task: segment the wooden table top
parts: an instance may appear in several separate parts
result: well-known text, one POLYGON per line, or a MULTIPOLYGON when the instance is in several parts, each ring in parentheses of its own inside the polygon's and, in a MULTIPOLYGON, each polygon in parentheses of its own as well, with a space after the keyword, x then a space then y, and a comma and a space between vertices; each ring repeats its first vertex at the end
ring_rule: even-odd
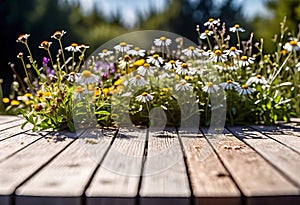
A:
POLYGON ((95 138, 85 138, 77 137, 76 133, 60 132, 46 132, 36 133, 31 131, 30 125, 26 125, 24 129, 19 128, 23 121, 19 116, 0 116, 0 205, 51 205, 55 204, 72 205, 127 205, 169 204, 188 205, 194 204, 205 205, 212 204, 233 205, 300 204, 300 119, 294 119, 289 123, 280 123, 275 126, 244 126, 226 127, 223 132, 215 137, 208 133, 206 128, 201 128, 198 133, 189 133, 170 128, 163 132, 156 132, 143 129, 139 130, 101 130, 101 143, 95 138))

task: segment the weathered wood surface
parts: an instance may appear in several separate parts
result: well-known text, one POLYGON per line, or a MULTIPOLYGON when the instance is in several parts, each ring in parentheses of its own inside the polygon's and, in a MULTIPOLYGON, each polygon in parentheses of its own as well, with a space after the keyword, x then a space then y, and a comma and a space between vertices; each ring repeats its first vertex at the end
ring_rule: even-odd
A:
POLYGON ((21 129, 22 119, 18 116, 0 116, 0 205, 41 205, 64 204, 87 205, 126 204, 130 205, 171 204, 201 205, 212 204, 248 205, 257 204, 285 204, 300 205, 300 154, 299 119, 295 119, 290 123, 281 123, 274 126, 260 126, 230 127, 219 134, 213 134, 207 133, 208 128, 201 128, 198 133, 192 133, 169 128, 163 131, 157 132, 145 129, 95 130, 90 129, 76 133, 62 132, 48 132, 38 133, 30 131, 31 126, 27 125, 25 129, 21 129))

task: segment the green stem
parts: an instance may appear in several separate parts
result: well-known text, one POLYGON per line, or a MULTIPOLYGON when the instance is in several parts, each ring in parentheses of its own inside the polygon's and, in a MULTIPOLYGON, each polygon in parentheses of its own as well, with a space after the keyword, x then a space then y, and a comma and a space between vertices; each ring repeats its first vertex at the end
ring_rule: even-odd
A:
POLYGON ((60 47, 62 54, 62 56, 63 60, 65 66, 66 62, 63 49, 62 44, 60 39, 58 40, 59 42, 60 47))
POLYGON ((236 30, 236 32, 238 43, 237 45, 239 50, 240 50, 240 46, 241 48, 240 43, 240 39, 238 30, 236 30))
POLYGON ((21 58, 22 64, 24 68, 25 73, 28 80, 28 84, 31 90, 32 88, 33 90, 33 84, 32 86, 31 81, 29 77, 25 63, 23 58, 21 58))

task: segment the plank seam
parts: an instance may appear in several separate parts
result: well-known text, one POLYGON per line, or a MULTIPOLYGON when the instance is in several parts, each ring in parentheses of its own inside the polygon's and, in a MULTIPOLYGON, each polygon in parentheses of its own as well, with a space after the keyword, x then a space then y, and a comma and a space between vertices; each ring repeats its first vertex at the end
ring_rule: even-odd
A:
POLYGON ((142 161, 141 169, 140 174, 138 187, 137 192, 136 205, 140 205, 140 202, 142 197, 140 195, 140 191, 142 186, 143 176, 145 165, 147 158, 148 154, 148 150, 149 134, 150 130, 149 132, 149 126, 147 129, 145 143, 144 147, 144 151, 142 161))
POLYGON ((281 144, 286 147, 290 149, 300 155, 300 152, 289 146, 290 145, 285 144, 282 142, 270 136, 262 131, 251 126, 249 126, 247 127, 255 131, 259 132, 263 135, 275 141, 280 144, 281 144))
MULTIPOLYGON (((21 122, 20 124, 14 125, 10 127, 5 128, 0 130, 0 132, 8 130, 19 126, 23 124, 21 122)), ((19 120, 18 119, 18 121, 19 121, 19 120)))
POLYGON ((23 150, 34 143, 43 138, 43 136, 40 137, 30 143, 23 147, 18 150, 17 150, 4 158, 1 160, 0 159, 0 163, 1 163, 6 160, 8 159, 19 152, 23 150))
POLYGON ((31 130, 32 129, 27 129, 27 130, 19 132, 20 133, 16 133, 12 135, 2 139, 0 139, 0 142, 10 138, 13 137, 14 137, 20 134, 23 134, 31 130))
POLYGON ((191 178, 190 178, 188 166, 186 153, 184 147, 181 137, 178 131, 178 127, 176 125, 175 130, 176 128, 176 134, 177 132, 179 142, 181 147, 181 149, 183 156, 184 163, 185 165, 185 169, 186 171, 189 184, 189 188, 191 193, 190 200, 190 204, 193 205, 194 203, 194 191, 193 193, 191 178))
POLYGON ((112 146, 119 131, 119 129, 117 129, 111 141, 109 146, 104 153, 101 159, 92 173, 89 179, 84 187, 82 196, 80 197, 81 199, 81 205, 86 205, 87 203, 87 199, 86 192, 87 190, 94 178, 102 163, 106 157, 111 147, 112 146))
MULTIPOLYGON (((257 150, 252 146, 245 141, 241 139, 242 138, 234 134, 234 132, 230 130, 230 129, 226 127, 227 130, 231 133, 238 139, 244 143, 248 146, 253 150, 269 164, 280 174, 285 178, 293 185, 296 187, 300 188, 299 185, 295 182, 284 172, 280 169, 274 164, 264 156, 261 152, 257 150)), ((299 195, 300 193, 300 189, 299 190, 299 195)))
POLYGON ((242 190, 238 184, 234 179, 231 173, 219 155, 214 147, 211 143, 209 139, 207 137, 204 132, 201 128, 201 126, 199 129, 202 134, 205 138, 206 140, 213 150, 220 162, 226 171, 229 175, 230 178, 235 185, 239 191, 241 195, 241 200, 240 204, 243 205, 247 205, 247 202, 245 194, 242 191, 242 190))
POLYGON ((52 157, 46 162, 42 165, 34 172, 30 175, 17 186, 14 191, 12 195, 13 195, 10 202, 11 205, 15 205, 16 195, 16 190, 22 186, 34 176, 38 173, 52 161, 56 158, 72 144, 78 139, 75 139, 73 140, 63 148, 54 156, 52 157))

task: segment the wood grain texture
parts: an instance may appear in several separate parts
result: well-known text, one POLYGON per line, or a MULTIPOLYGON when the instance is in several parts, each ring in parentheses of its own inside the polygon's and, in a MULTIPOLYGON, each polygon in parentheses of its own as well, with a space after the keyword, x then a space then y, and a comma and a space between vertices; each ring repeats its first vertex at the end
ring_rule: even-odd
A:
POLYGON ((44 136, 39 135, 41 134, 30 132, 32 131, 26 131, 28 132, 23 132, 12 137, 8 138, 5 140, 0 141, 0 162, 11 156, 15 153, 21 150, 27 146, 31 144, 44 136))
POLYGON ((7 129, 18 128, 16 127, 21 127, 21 125, 22 125, 24 121, 21 119, 16 119, 12 121, 11 121, 8 123, 0 124, 0 132, 6 131, 7 129))
POLYGON ((261 132, 267 136, 278 141, 279 142, 294 150, 300 154, 300 137, 290 134, 284 134, 284 131, 277 126, 260 126, 256 125, 251 127, 261 132))
POLYGON ((85 132, 84 136, 82 136, 73 143, 38 173, 23 185, 16 190, 16 205, 38 203, 41 196, 46 196, 43 199, 43 204, 80 204, 82 200, 82 196, 85 190, 86 185, 88 182, 99 162, 104 155, 109 146, 115 132, 101 132, 90 130, 85 132), (107 143, 100 143, 100 141, 104 141, 107 143), (31 198, 27 196, 36 196, 31 198))
MULTIPOLYGON (((0 195, 9 195, 15 192, 16 187, 20 185, 25 180, 32 175, 40 168, 44 165, 58 153, 68 145, 72 140, 67 138, 60 141, 54 140, 49 140, 42 138, 24 149, 20 152, 17 153, 11 157, 5 160, 0 163, 0 170, 1 174, 0 177, 0 195)), ((63 135, 61 134, 57 136, 62 140, 63 135)))
POLYGON ((191 191, 190 191, 188 178, 182 152, 178 138, 178 136, 175 131, 167 131, 163 132, 149 132, 147 157, 145 162, 141 184, 140 195, 140 204, 188 204, 190 203, 191 191))
POLYGON ((87 200, 87 205, 112 204, 119 204, 121 205, 126 204, 130 205, 135 204, 138 193, 138 189, 141 172, 147 130, 143 129, 137 130, 132 130, 120 129, 110 149, 98 170, 92 182, 86 192, 87 200))
MULTIPOLYGON (((232 127, 234 128, 229 128, 231 132, 240 139, 252 147, 255 151, 259 153, 275 167, 281 171, 287 177, 299 188, 300 186, 300 155, 294 151, 270 138, 269 138, 261 133, 254 130, 250 128, 236 127, 232 127)), ((282 191, 282 195, 286 192, 282 191)), ((265 178, 261 177, 263 179, 265 178)))
POLYGON ((14 121, 23 119, 22 116, 12 115, 0 115, 0 128, 2 124, 4 124, 9 123, 14 121))
POLYGON ((210 204, 240 204, 240 199, 241 195, 238 189, 230 177, 230 175, 227 171, 223 166, 221 162, 208 142, 201 134, 183 132, 179 132, 180 137, 185 151, 185 155, 187 162, 191 183, 195 200, 195 204, 209 203, 210 204))

